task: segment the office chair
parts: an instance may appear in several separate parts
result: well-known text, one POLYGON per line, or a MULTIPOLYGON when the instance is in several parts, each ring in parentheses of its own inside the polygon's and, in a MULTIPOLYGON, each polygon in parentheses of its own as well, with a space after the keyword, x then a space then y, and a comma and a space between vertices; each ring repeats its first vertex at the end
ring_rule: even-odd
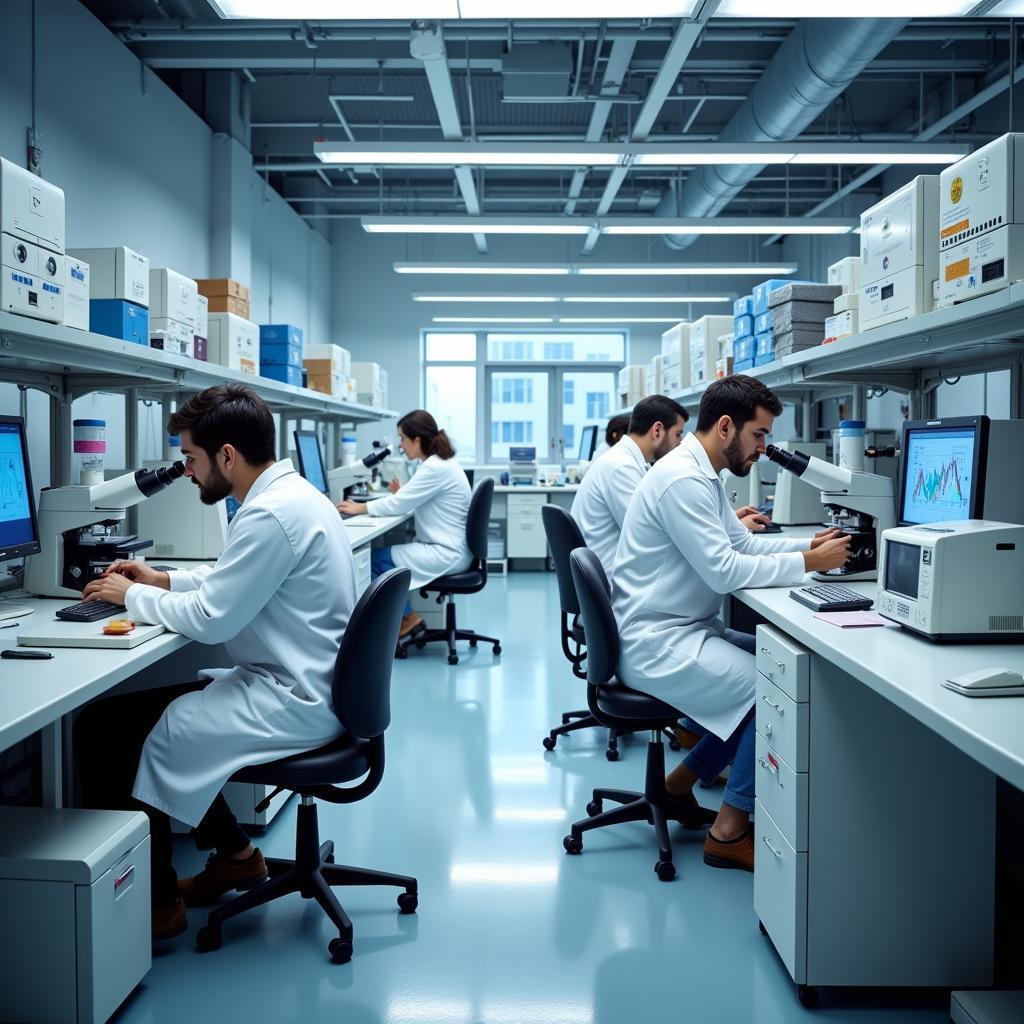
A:
POLYGON ((335 864, 333 840, 320 843, 315 799, 336 803, 351 803, 368 797, 378 786, 384 773, 384 733, 390 721, 390 691, 392 655, 410 582, 409 569, 394 569, 378 577, 363 594, 352 613, 335 663, 332 687, 333 708, 345 732, 330 743, 314 750, 235 771, 230 780, 275 786, 276 790, 256 807, 263 810, 281 789, 291 789, 302 797, 297 811, 295 860, 267 858, 268 879, 209 914, 207 924, 197 932, 197 946, 204 952, 220 948, 222 925, 227 919, 296 891, 305 899, 315 899, 338 929, 340 935, 329 942, 328 951, 335 964, 349 962, 353 949, 353 924, 332 891, 332 886, 392 885, 406 890, 398 896, 398 908, 403 915, 415 912, 419 900, 417 879, 379 871, 335 864), (365 777, 354 787, 338 788, 335 784, 365 777))
POLYGON ((437 603, 446 602, 444 629, 425 630, 407 637, 398 643, 394 656, 405 659, 411 645, 421 650, 426 644, 441 641, 448 645, 448 665, 456 665, 459 660, 455 645, 458 640, 467 640, 472 648, 480 641, 492 643, 494 655, 500 655, 501 647, 498 639, 481 635, 471 630, 462 630, 457 627, 454 599, 455 594, 473 594, 483 589, 487 581, 487 534, 493 496, 494 478, 485 478, 473 490, 468 512, 466 527, 467 544, 474 560, 467 570, 440 577, 421 588, 420 592, 425 598, 431 591, 438 594, 437 603))
POLYGON ((654 826, 660 856, 654 867, 660 881, 671 881, 676 873, 668 831, 666 814, 665 765, 662 732, 679 718, 679 710, 657 699, 630 688, 616 677, 619 655, 619 636, 611 605, 609 584, 599 560, 593 551, 583 548, 571 552, 570 563, 587 639, 587 684, 588 706, 597 721, 611 729, 649 732, 644 793, 610 789, 595 789, 586 809, 589 817, 573 824, 562 845, 568 854, 580 854, 583 848, 582 833, 589 830, 619 823, 646 820, 654 826), (603 812, 605 799, 623 805, 603 812))

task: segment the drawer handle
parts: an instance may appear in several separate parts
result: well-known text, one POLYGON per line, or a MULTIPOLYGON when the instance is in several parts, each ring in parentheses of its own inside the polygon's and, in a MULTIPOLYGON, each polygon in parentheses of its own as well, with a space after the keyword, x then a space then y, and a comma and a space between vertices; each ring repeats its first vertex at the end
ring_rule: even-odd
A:
POLYGON ((781 777, 779 775, 779 767, 778 763, 770 753, 766 758, 759 758, 759 762, 762 768, 778 778, 780 787, 782 787, 781 777))
POLYGON ((780 705, 771 701, 767 695, 762 695, 762 701, 763 701, 780 715, 784 715, 784 708, 780 705))
POLYGON ((783 855, 781 851, 774 848, 767 837, 768 836, 762 836, 762 841, 776 858, 781 859, 783 855))
POLYGON ((769 649, 765 647, 760 647, 760 653, 764 655, 777 667, 780 672, 784 674, 785 670, 785 664, 777 660, 769 649))

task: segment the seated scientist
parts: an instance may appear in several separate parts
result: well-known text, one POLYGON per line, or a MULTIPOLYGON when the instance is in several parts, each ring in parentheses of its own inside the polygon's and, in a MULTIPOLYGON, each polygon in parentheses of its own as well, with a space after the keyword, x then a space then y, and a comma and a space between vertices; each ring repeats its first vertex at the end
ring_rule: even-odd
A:
POLYGON ((123 604, 132 618, 162 625, 200 643, 225 645, 235 667, 203 670, 202 681, 102 700, 80 714, 75 731, 84 806, 100 808, 141 808, 151 819, 153 939, 168 939, 187 930, 186 906, 206 905, 231 889, 251 887, 267 875, 264 857, 243 832, 219 791, 231 775, 242 767, 314 749, 333 740, 341 730, 331 705, 331 684, 337 653, 356 600, 353 554, 333 504, 293 470, 290 460, 275 461, 275 427, 265 402, 242 385, 226 384, 208 388, 182 405, 169 419, 168 432, 180 436, 186 471, 203 503, 211 505, 231 495, 241 504, 229 527, 227 544, 214 565, 165 573, 138 562, 117 562, 86 588, 84 597, 123 604), (195 828, 198 847, 215 850, 202 873, 178 880, 173 867, 169 815, 195 828))
POLYGON ((617 444, 627 432, 631 418, 630 414, 617 414, 611 418, 606 426, 604 440, 596 446, 592 459, 595 460, 617 444))
POLYGON ((704 735, 665 781, 668 792, 683 816, 694 808, 693 784, 699 779, 709 784, 731 762, 732 767, 721 807, 705 838, 704 862, 712 867, 754 869, 754 838, 748 815, 754 810, 754 730, 755 677, 754 636, 725 628, 721 614, 723 596, 744 588, 800 584, 806 572, 838 568, 848 560, 850 538, 833 529, 820 532, 811 541, 758 535, 745 528, 729 505, 719 474, 725 467, 738 476, 746 476, 763 451, 775 417, 782 412, 782 404, 759 380, 739 374, 710 384, 701 400, 696 431, 646 473, 627 511, 612 572, 613 604, 621 641, 619 677, 629 686, 671 704, 697 723, 704 735))
MULTIPOLYGON (((403 416, 397 423, 400 449, 409 460, 424 460, 405 486, 392 479, 389 496, 367 503, 345 500, 338 504, 338 511, 348 515, 390 516, 407 513, 414 513, 416 541, 376 549, 371 555, 371 575, 375 578, 395 566, 411 569, 411 588, 415 590, 442 576, 468 569, 472 561, 466 535, 466 529, 471 492, 467 476, 455 456, 455 449, 446 432, 440 429, 434 417, 426 410, 415 410, 403 416)), ((399 634, 401 638, 425 628, 422 618, 414 612, 407 600, 399 634)))

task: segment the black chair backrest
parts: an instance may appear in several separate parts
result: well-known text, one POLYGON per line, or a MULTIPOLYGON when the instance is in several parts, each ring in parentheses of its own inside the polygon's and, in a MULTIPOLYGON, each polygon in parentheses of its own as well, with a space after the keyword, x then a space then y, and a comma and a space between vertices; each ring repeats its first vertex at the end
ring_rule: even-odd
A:
POLYGON ((550 503, 542 506, 541 513, 544 527, 555 568, 561 610, 569 615, 578 615, 580 608, 570 566, 569 556, 573 550, 587 546, 577 523, 566 509, 550 503))
POLYGON ((390 722, 390 693, 391 675, 400 624, 412 574, 408 568, 397 568, 384 573, 372 582, 356 604, 344 634, 336 661, 332 684, 332 695, 335 714, 347 731, 363 739, 369 739, 383 734, 390 722))
POLYGON ((619 652, 619 637, 617 624, 612 610, 609 584, 603 568, 596 554, 591 549, 581 548, 573 551, 570 556, 571 571, 574 582, 587 641, 587 656, 586 660, 587 680, 590 685, 599 685, 605 683, 615 675, 618 666, 619 652))
POLYGON ((492 505, 494 486, 494 479, 489 477, 480 481, 473 491, 467 517, 466 533, 469 550, 476 560, 486 565, 488 528, 492 505))

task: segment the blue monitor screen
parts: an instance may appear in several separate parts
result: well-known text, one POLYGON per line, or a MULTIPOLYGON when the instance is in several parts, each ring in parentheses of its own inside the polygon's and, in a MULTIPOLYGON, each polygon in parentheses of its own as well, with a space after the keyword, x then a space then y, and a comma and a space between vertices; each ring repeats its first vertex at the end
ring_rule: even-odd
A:
POLYGON ((23 425, 20 419, 4 418, 0 420, 0 557, 9 558, 38 551, 38 538, 32 489, 23 425))
POLYGON ((909 430, 907 434, 903 457, 903 500, 900 515, 901 522, 914 525, 946 521, 957 521, 971 518, 974 504, 977 435, 974 427, 952 427, 943 429, 909 430))
POLYGON ((588 461, 592 459, 596 447, 597 431, 598 427, 594 425, 584 426, 581 435, 580 446, 578 455, 579 461, 588 461))
POLYGON ((295 431, 295 438, 301 473, 314 487, 322 493, 327 493, 328 487, 324 472, 318 436, 310 431, 295 431))

